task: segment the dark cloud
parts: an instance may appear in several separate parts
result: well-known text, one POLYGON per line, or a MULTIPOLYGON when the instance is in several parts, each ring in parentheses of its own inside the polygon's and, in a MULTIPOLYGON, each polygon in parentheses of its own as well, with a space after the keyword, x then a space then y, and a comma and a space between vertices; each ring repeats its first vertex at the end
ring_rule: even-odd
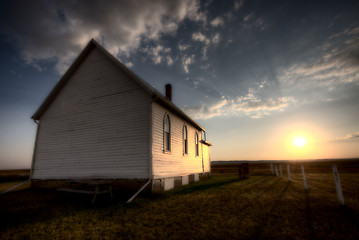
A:
POLYGON ((15 1, 1 5, 2 22, 1 26, 3 34, 10 34, 20 49, 21 56, 27 63, 35 66, 40 69, 39 60, 56 61, 56 68, 59 72, 63 72, 73 60, 88 41, 93 38, 99 41, 113 54, 128 54, 139 46, 141 41, 158 39, 163 34, 175 33, 179 23, 185 19, 189 19, 196 22, 206 22, 206 16, 199 9, 199 2, 187 0, 169 1, 164 0, 150 1, 141 0, 133 1, 48 1, 15 1))

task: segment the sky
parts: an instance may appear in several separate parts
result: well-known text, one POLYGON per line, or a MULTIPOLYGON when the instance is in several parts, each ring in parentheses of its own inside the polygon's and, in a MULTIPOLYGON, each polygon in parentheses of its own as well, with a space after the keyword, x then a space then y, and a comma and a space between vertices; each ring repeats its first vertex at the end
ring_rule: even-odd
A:
POLYGON ((63 1, 51 0, 25 1, 0 1, 0 169, 30 168, 37 125, 30 118, 64 73, 92 37, 134 72, 162 93, 167 82, 173 85, 173 102, 207 130, 207 141, 212 143, 211 160, 278 160, 332 158, 354 158, 359 156, 359 1, 267 1, 263 0, 203 1, 189 0, 79 1, 63 1), (301 136, 307 143, 303 146, 295 146, 292 140, 301 136))

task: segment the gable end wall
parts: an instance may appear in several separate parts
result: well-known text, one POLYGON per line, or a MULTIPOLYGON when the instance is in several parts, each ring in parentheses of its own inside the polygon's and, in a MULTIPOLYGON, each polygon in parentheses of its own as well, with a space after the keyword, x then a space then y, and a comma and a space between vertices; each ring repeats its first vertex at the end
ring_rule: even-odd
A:
POLYGON ((101 52, 95 48, 89 54, 56 97, 54 101, 42 115, 40 119, 40 126, 32 179, 72 179, 81 178, 104 179, 141 179, 150 177, 150 120, 151 97, 112 62, 101 52))

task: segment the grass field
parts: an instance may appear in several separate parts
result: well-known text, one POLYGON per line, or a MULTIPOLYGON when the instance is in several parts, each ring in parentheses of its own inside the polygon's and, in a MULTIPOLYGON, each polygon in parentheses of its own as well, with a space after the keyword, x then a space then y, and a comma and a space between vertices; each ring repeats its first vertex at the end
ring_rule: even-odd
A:
MULTIPOLYGON (((333 180, 329 172, 308 171, 308 191, 304 191, 300 175, 293 165, 293 181, 289 183, 285 177, 281 178, 270 175, 269 164, 250 166, 251 177, 240 181, 235 174, 228 172, 223 173, 215 172, 212 178, 169 191, 155 194, 140 195, 130 204, 125 203, 130 194, 116 191, 113 201, 107 196, 100 196, 95 205, 91 205, 91 197, 42 189, 30 189, 27 184, 19 190, 0 196, 0 239, 359 239, 359 203, 356 195, 344 192, 346 206, 340 206, 337 201, 334 185, 330 185, 333 180)), ((359 182, 359 172, 350 172, 348 176, 353 186, 359 182)), ((0 191, 5 190, 19 182, 0 182, 0 191)))

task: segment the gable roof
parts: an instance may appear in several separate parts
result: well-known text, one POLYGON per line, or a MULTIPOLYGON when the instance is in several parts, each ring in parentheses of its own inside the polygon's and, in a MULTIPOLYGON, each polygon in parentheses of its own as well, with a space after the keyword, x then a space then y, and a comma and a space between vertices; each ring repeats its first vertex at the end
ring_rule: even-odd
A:
POLYGON ((41 116, 51 104, 59 93, 69 80, 73 74, 88 55, 95 47, 105 55, 123 71, 135 82, 141 87, 149 94, 151 95, 153 100, 159 103, 168 109, 172 111, 180 117, 184 119, 200 130, 205 131, 205 129, 198 124, 188 116, 181 110, 154 88, 142 79, 129 69, 116 58, 112 55, 98 43, 92 38, 90 41, 73 63, 61 78, 50 93, 43 102, 38 109, 31 118, 35 120, 39 120, 41 116))

